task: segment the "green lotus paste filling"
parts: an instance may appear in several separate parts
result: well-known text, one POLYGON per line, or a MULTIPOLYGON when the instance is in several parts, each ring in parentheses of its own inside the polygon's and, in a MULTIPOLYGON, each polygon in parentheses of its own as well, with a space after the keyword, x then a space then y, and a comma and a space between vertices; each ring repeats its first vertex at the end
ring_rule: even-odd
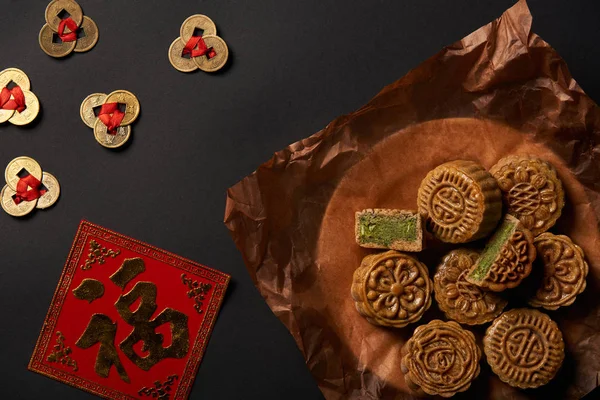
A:
POLYGON ((514 221, 504 220, 500 227, 497 230, 487 244, 482 253, 475 269, 470 273, 470 278, 480 281, 484 279, 497 256, 502 248, 512 235, 517 225, 518 221, 514 221))
POLYGON ((359 216, 359 240, 361 244, 365 244, 370 243, 388 247, 397 241, 406 241, 408 242, 417 240, 417 215, 400 215, 396 216, 382 215, 371 213, 366 213, 359 216))

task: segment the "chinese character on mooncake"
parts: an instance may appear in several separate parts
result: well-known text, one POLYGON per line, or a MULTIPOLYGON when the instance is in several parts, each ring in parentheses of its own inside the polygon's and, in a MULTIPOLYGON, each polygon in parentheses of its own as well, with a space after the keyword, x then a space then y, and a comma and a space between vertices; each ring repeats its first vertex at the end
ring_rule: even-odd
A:
POLYGON ((421 183, 418 192, 418 208, 426 223, 426 227, 441 241, 449 243, 466 243, 486 236, 491 233, 498 223, 502 213, 502 204, 500 191, 494 178, 480 165, 472 161, 457 160, 440 165, 428 173, 421 183))
POLYGON ((545 314, 533 309, 514 309, 499 316, 487 330, 484 339, 484 351, 492 371, 504 382, 512 386, 524 389, 535 388, 546 384, 553 379, 560 368, 564 359, 564 344, 562 334, 556 323, 545 314))

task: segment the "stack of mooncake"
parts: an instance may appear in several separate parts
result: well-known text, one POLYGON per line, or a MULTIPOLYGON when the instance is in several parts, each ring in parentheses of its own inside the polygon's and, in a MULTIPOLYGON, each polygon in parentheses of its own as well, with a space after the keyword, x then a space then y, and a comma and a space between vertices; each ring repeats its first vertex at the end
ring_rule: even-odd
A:
POLYGON ((472 333, 461 326, 491 323, 483 339, 483 352, 493 372, 509 385, 524 389, 540 387, 554 378, 564 360, 564 342, 558 326, 548 315, 532 308, 515 308, 505 312, 514 289, 520 285, 519 297, 526 293, 529 306, 551 310, 571 305, 586 286, 588 267, 582 249, 568 237, 547 232, 559 218, 565 202, 563 187, 554 167, 548 162, 532 156, 520 155, 503 158, 488 171, 476 162, 461 160, 445 163, 429 172, 420 185, 417 198, 418 210, 368 209, 356 213, 355 240, 361 247, 386 250, 366 256, 355 271, 351 292, 358 312, 372 324, 390 328, 402 328, 419 321, 435 299, 449 321, 434 320, 416 328, 403 349, 402 368, 408 387, 416 393, 448 397, 467 390, 480 371, 479 363, 482 354, 472 333), (413 254, 425 250, 425 242, 430 245, 442 242, 458 245, 444 256, 431 279, 428 268, 413 254), (527 279, 536 270, 543 278, 538 281, 527 279), (474 241, 481 246, 468 246, 474 241))

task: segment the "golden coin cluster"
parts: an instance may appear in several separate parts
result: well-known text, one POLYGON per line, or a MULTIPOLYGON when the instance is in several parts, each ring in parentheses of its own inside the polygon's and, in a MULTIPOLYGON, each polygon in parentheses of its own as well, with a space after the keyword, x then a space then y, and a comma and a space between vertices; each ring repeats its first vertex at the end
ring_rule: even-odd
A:
POLYGON ((132 131, 131 124, 138 118, 140 111, 140 104, 136 96, 132 93, 126 90, 117 90, 107 95, 103 93, 95 93, 91 94, 84 99, 80 107, 80 115, 83 122, 89 127, 93 129, 95 139, 101 145, 107 148, 117 148, 123 145, 129 140, 132 131))
POLYGON ((20 156, 9 162, 5 170, 5 178, 6 184, 2 189, 0 194, 1 200, 1 206, 5 212, 14 217, 21 217, 27 215, 35 209, 46 209, 55 204, 60 195, 60 186, 58 181, 52 174, 43 171, 39 163, 32 158, 25 156, 20 156))
POLYGON ((19 69, 15 68, 8 68, 0 72, 0 123, 7 122, 20 126, 31 123, 38 115, 40 108, 40 104, 38 99, 34 93, 30 91, 30 81, 27 75, 19 69))
POLYGON ((208 17, 200 14, 189 16, 182 24, 180 30, 180 36, 173 41, 168 51, 168 57, 173 67, 179 71, 184 72, 191 72, 199 69, 205 72, 215 72, 221 69, 227 62, 229 55, 229 51, 226 42, 217 35, 217 31, 215 23, 208 17))
POLYGON ((98 28, 95 22, 90 18, 83 15, 82 9, 76 1, 72 0, 52 0, 46 8, 45 17, 46 22, 40 31, 39 36, 39 43, 41 48, 47 55, 57 58, 65 57, 73 52, 86 52, 92 49, 97 43, 99 36, 98 28))
POLYGON ((480 350, 473 334, 458 324, 470 326, 491 323, 484 336, 483 353, 493 372, 504 382, 514 387, 526 389, 544 385, 554 378, 564 359, 564 340, 558 325, 547 315, 531 308, 517 308, 507 311, 512 299, 526 299, 530 306, 553 310, 573 304, 577 296, 585 290, 588 267, 583 250, 567 236, 547 232, 559 218, 565 203, 565 191, 556 170, 549 162, 532 155, 512 155, 499 160, 489 171, 474 161, 456 160, 435 167, 421 181, 416 201, 418 210, 366 209, 355 213, 355 240, 362 248, 386 250, 366 255, 354 272, 351 294, 358 312, 371 324, 392 328, 401 328, 418 322, 435 300, 449 322, 437 320, 418 327, 403 349, 402 368, 407 385, 416 393, 448 397, 468 389, 479 373, 480 350), (426 240, 431 248, 442 243, 459 245, 443 256, 434 272, 416 257, 425 247, 426 240), (480 239, 484 240, 483 248, 468 244, 480 239))

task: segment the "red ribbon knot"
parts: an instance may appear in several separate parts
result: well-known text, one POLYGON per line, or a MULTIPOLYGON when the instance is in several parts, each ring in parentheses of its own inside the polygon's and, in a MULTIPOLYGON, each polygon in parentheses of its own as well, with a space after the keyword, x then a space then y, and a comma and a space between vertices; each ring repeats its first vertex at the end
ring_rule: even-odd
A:
POLYGON ((22 89, 18 86, 16 86, 10 90, 5 87, 0 91, 0 108, 6 110, 15 110, 19 112, 23 112, 26 108, 25 99, 22 89), (13 98, 11 100, 11 94, 13 98))
POLYGON ((17 184, 16 190, 16 194, 13 200, 17 205, 24 201, 32 201, 38 199, 48 191, 45 189, 41 189, 42 186, 41 181, 34 177, 34 176, 30 174, 23 178, 20 178, 17 184))
POLYGON ((217 54, 213 47, 209 48, 201 36, 192 36, 188 41, 185 46, 182 52, 182 56, 190 53, 192 57, 197 57, 206 55, 209 59, 215 57, 217 54))
POLYGON ((61 20, 58 27, 58 35, 62 42, 72 42, 77 40, 77 36, 78 26, 72 18, 69 17, 61 20), (65 33, 65 26, 71 31, 69 33, 65 33))
POLYGON ((115 103, 106 103, 102 105, 99 113, 98 117, 107 128, 109 134, 115 135, 117 133, 117 129, 120 125, 125 115, 126 114, 118 109, 118 103, 114 102, 115 103))

